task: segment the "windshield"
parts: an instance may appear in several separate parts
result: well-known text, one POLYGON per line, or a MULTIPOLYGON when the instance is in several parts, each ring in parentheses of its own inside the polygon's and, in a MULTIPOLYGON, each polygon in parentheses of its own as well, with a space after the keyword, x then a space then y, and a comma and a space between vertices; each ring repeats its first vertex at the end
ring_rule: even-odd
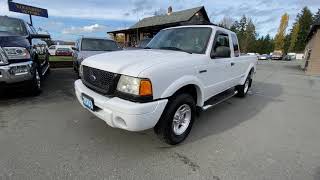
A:
POLYGON ((143 39, 145 40, 141 40, 138 44, 138 48, 145 48, 151 40, 152 39, 143 39))
POLYGON ((0 17, 0 31, 4 32, 8 32, 15 35, 19 35, 23 36, 28 34, 27 33, 24 25, 22 21, 18 19, 4 17, 0 17))
POLYGON ((82 51, 112 51, 119 50, 119 48, 117 44, 114 41, 101 39, 83 39, 82 42, 82 51))
POLYGON ((190 53, 204 54, 207 48, 207 45, 212 31, 211 28, 205 27, 186 27, 184 28, 176 28, 164 30, 160 31, 152 40, 149 44, 147 48, 156 49, 164 49, 182 51, 190 53))

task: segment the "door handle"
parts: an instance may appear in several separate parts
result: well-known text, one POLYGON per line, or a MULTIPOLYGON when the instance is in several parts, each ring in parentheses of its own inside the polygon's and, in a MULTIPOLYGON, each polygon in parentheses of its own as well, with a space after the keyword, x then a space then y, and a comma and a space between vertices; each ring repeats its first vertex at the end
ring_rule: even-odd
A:
POLYGON ((234 66, 236 64, 233 62, 231 62, 231 66, 234 66))
POLYGON ((206 73, 208 71, 206 70, 200 70, 199 73, 206 73))

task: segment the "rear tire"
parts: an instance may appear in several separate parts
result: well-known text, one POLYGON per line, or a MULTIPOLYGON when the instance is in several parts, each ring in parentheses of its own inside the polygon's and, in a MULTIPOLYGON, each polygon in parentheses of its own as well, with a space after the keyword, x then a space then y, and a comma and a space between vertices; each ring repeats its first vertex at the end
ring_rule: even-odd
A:
POLYGON ((196 112, 196 108, 194 100, 191 95, 187 94, 181 94, 174 97, 170 100, 161 117, 154 129, 155 133, 165 142, 171 145, 175 145, 180 143, 185 140, 185 139, 189 134, 191 130, 195 118, 196 112))
POLYGON ((237 91, 238 92, 236 96, 239 97, 244 98, 247 94, 252 84, 253 79, 252 78, 253 74, 253 70, 251 70, 244 84, 242 85, 235 86, 237 87, 235 88, 237 91))

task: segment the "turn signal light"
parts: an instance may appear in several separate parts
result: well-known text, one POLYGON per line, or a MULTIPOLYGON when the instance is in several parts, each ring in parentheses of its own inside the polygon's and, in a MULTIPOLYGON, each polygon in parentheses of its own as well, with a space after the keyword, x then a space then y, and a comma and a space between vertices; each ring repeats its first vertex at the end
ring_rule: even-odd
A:
POLYGON ((146 80, 142 79, 140 82, 140 86, 139 93, 140 96, 151 96, 153 92, 152 91, 152 85, 150 80, 146 80))

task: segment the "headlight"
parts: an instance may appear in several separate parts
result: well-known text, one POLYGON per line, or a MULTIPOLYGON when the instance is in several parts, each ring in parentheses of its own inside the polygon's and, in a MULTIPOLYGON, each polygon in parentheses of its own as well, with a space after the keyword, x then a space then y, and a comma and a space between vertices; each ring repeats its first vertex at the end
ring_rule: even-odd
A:
POLYGON ((80 65, 79 70, 79 76, 82 77, 83 77, 83 65, 80 65))
POLYGON ((0 65, 4 65, 8 64, 8 59, 5 53, 1 47, 0 48, 0 65))
POLYGON ((29 51, 25 48, 21 47, 4 47, 4 49, 9 59, 30 59, 30 55, 29 51))
POLYGON ((119 80, 117 87, 117 91, 124 93, 129 94, 136 96, 146 97, 147 96, 152 96, 152 85, 150 80, 148 79, 142 79, 128 76, 122 75, 119 80))

